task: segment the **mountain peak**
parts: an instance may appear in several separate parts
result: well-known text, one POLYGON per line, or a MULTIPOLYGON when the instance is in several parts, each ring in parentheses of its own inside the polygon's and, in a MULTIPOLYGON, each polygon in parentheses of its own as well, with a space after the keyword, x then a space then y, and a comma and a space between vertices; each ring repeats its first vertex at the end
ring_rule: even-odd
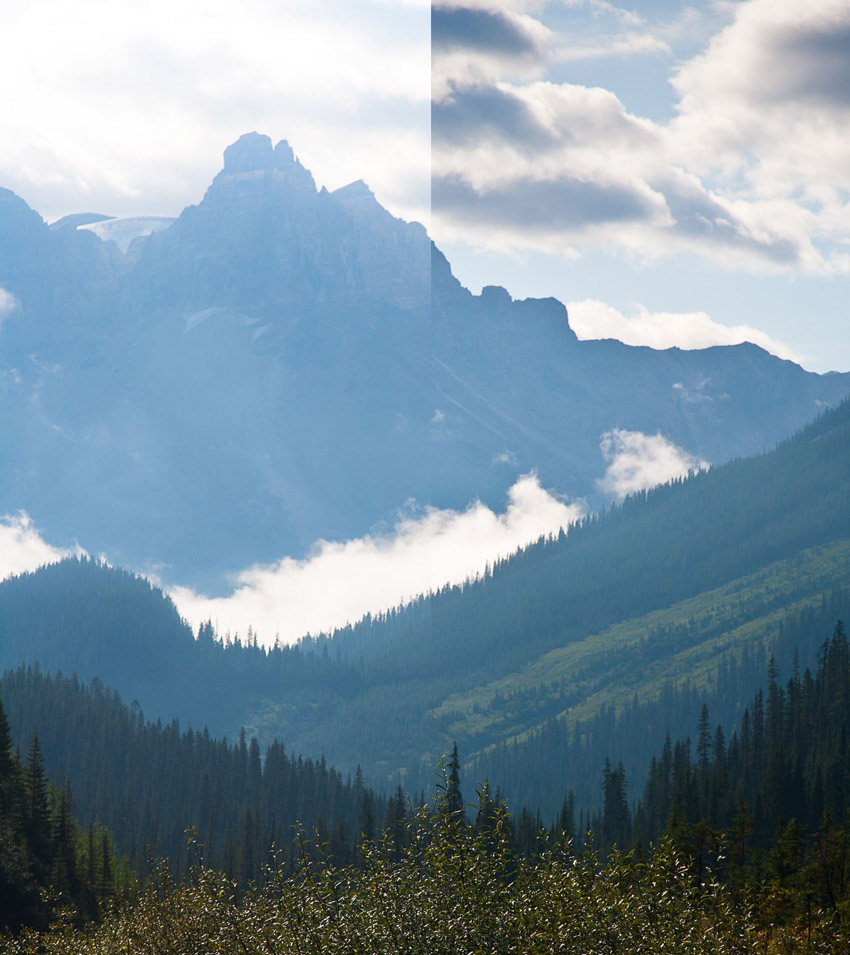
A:
POLYGON ((374 194, 368 185, 361 179, 360 179, 334 190, 332 194, 336 198, 344 200, 362 198, 368 198, 375 199, 374 194))
POLYGON ((224 172, 234 174, 254 171, 273 167, 273 151, 270 137, 256 132, 252 132, 240 136, 238 140, 226 148, 224 152, 224 172))
POLYGON ((226 148, 224 152, 224 173, 235 174, 277 169, 282 169, 296 162, 293 150, 286 140, 281 140, 273 149, 271 139, 266 135, 254 132, 241 135, 237 141, 226 148))
POLYGON ((293 149, 286 140, 282 140, 273 147, 269 136, 254 131, 245 134, 225 149, 223 170, 215 177, 207 195, 234 195, 233 190, 244 197, 247 193, 264 194, 270 184, 275 190, 283 183, 287 190, 314 196, 316 188, 312 175, 295 156, 293 149))

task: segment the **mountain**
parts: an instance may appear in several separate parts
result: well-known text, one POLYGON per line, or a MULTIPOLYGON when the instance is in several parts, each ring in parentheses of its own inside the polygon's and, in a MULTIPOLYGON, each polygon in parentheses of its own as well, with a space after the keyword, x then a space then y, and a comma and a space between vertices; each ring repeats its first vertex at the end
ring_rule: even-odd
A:
POLYGON ((257 562, 305 554, 316 540, 359 537, 381 522, 393 522, 404 502, 461 509, 476 497, 498 508, 517 477, 535 468, 544 487, 598 506, 608 500, 596 483, 608 466, 599 441, 614 428, 661 435, 697 459, 717 463, 766 449, 850 391, 848 375, 817 376, 750 345, 692 351, 633 348, 614 341, 577 341, 563 306, 553 299, 514 301, 506 290, 488 286, 477 297, 462 287, 421 226, 392 217, 361 181, 332 192, 318 186, 289 146, 252 132, 226 149, 223 167, 201 200, 172 222, 116 220, 101 213, 66 218, 50 227, 16 195, 0 190, 0 287, 13 299, 0 324, 0 512, 26 511, 54 544, 78 543, 124 566, 157 571, 163 579, 220 592, 224 574, 257 562))
POLYGON ((850 399, 768 453, 729 463, 632 497, 551 540, 543 540, 496 566, 490 575, 321 638, 267 652, 252 642, 221 644, 206 625, 195 640, 169 600, 144 580, 99 562, 71 560, 0 583, 0 670, 39 662, 44 669, 104 679, 129 700, 137 700, 149 717, 173 718, 233 736, 241 727, 267 741, 277 736, 290 751, 325 756, 345 773, 361 765, 367 779, 383 786, 402 778, 411 791, 429 783, 435 761, 457 741, 472 771, 505 786, 513 802, 550 808, 580 779, 590 802, 602 757, 624 758, 630 778, 640 778, 667 731, 696 721, 695 700, 709 697, 717 719, 737 720, 739 707, 764 679, 767 653, 774 652, 787 669, 797 649, 805 666, 836 619, 848 615, 850 557, 850 399))

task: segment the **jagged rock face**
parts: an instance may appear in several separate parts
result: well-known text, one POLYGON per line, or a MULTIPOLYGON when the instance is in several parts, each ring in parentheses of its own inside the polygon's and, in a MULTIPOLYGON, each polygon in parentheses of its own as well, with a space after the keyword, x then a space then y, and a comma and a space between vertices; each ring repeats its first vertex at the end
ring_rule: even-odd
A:
POLYGON ((133 292, 150 296, 157 305, 195 310, 223 306, 236 307, 256 315, 273 316, 280 308, 315 310, 380 306, 421 307, 427 303, 430 277, 429 241, 423 227, 396 219, 383 209, 368 190, 347 188, 334 193, 318 192, 312 176, 300 163, 284 140, 273 149, 268 137, 248 133, 225 151, 225 163, 200 204, 186 209, 173 227, 147 241, 134 271, 133 292))
POLYGON ((287 144, 251 132, 226 150, 223 168, 202 198, 165 230, 132 240, 126 253, 70 220, 49 228, 16 195, 0 190, 0 285, 18 305, 0 316, 0 442, 0 513, 27 510, 52 541, 73 542, 138 570, 158 566, 166 580, 214 586, 224 571, 305 551, 319 538, 351 538, 392 517, 407 499, 442 507, 463 507, 477 497, 497 507, 516 477, 535 467, 546 487, 599 502, 594 482, 604 471, 599 435, 614 427, 662 433, 689 452, 715 462, 766 448, 815 415, 820 403, 836 403, 849 389, 848 376, 817 377, 750 346, 690 352, 630 348, 617 342, 577 342, 563 305, 551 299, 517 302, 496 286, 475 297, 461 287, 421 226, 393 218, 361 181, 331 193, 319 189, 287 144))

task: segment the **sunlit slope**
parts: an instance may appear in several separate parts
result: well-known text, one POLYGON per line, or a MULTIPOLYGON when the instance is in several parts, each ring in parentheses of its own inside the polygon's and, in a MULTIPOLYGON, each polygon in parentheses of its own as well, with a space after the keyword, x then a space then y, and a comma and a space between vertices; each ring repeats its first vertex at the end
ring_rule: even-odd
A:
POLYGON ((600 690, 633 694, 635 679, 665 679, 690 665, 705 666, 713 645, 697 650, 706 641, 734 639, 727 634, 752 621, 752 634, 740 631, 741 640, 765 636, 773 618, 802 600, 812 600, 847 580, 846 545, 829 547, 850 540, 850 406, 843 404, 767 455, 730 464, 626 501, 623 505, 576 528, 562 540, 538 544, 497 568, 491 578, 438 595, 382 620, 366 622, 333 638, 328 652, 357 662, 364 676, 363 690, 336 707, 308 720, 293 707, 288 716, 301 749, 321 747, 338 760, 368 747, 376 768, 391 770, 431 757, 456 738, 469 750, 534 727, 540 719, 577 705, 600 690), (519 704, 511 715, 499 715, 498 681, 507 693, 517 689, 546 703, 519 704), (646 627, 655 628, 655 640, 644 646, 646 627), (633 622, 664 610, 649 622, 633 622))
POLYGON ((819 603, 850 578, 850 540, 843 539, 830 545, 809 549, 719 587, 651 613, 625 620, 595 634, 542 654, 518 672, 448 697, 432 714, 453 738, 464 738, 473 751, 477 740, 522 739, 530 730, 555 715, 570 724, 587 719, 609 704, 618 710, 634 701, 658 700, 667 686, 685 683, 710 693, 720 663, 729 653, 739 654, 744 647, 763 646, 768 653, 781 621, 819 603))

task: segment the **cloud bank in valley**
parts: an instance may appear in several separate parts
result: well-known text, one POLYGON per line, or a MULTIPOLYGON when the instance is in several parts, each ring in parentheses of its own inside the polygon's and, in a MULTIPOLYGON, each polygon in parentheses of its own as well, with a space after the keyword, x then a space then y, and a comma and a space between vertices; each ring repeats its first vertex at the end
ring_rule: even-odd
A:
POLYGON ((225 598, 209 598, 179 586, 169 590, 181 613, 196 626, 210 618, 222 636, 227 631, 245 637, 249 624, 262 644, 271 645, 278 635, 283 643, 292 643, 308 632, 317 633, 358 620, 367 613, 389 609, 419 594, 457 583, 484 572, 487 564, 542 536, 556 533, 584 514, 581 503, 567 503, 543 489, 534 473, 522 477, 509 489, 507 509, 500 515, 477 501, 461 512, 429 508, 402 518, 391 533, 338 542, 320 541, 311 556, 303 560, 286 558, 274 564, 249 568, 236 576, 234 593, 225 598))
POLYGON ((605 474, 597 483, 600 491, 620 500, 631 493, 651 487, 708 467, 709 463, 688 453, 660 434, 649 435, 636 431, 614 429, 601 435, 600 445, 603 455, 608 464, 605 474))
POLYGON ((0 580, 29 571, 33 571, 46 564, 53 563, 69 556, 81 556, 85 553, 80 547, 68 548, 57 548, 44 541, 27 514, 22 511, 16 515, 7 515, 0 517, 0 580))

